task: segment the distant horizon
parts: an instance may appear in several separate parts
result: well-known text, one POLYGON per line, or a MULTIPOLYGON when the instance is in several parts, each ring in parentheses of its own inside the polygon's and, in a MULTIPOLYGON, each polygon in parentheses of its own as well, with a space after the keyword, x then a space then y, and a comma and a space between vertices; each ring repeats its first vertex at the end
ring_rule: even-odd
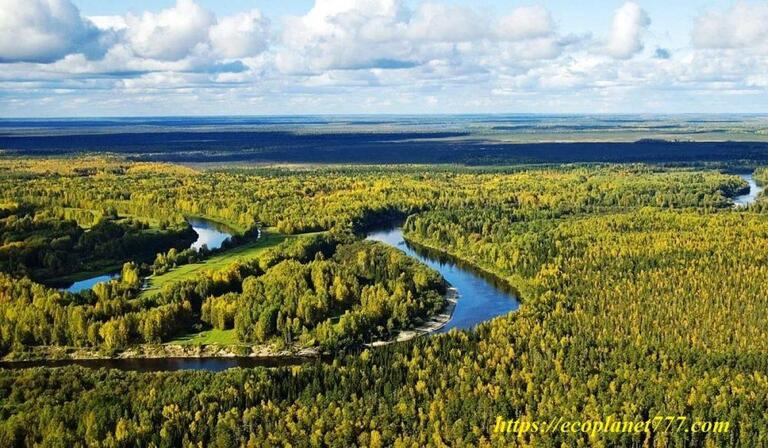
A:
POLYGON ((69 120, 122 119, 199 119, 210 118, 214 119, 221 118, 300 118, 323 117, 439 117, 504 116, 528 116, 551 117, 565 116, 584 117, 591 116, 600 117, 623 116, 650 117, 719 116, 736 116, 753 117, 768 116, 768 111, 764 112, 673 112, 667 113, 661 112, 657 113, 643 112, 598 112, 594 113, 570 112, 475 112, 453 113, 330 113, 284 114, 241 114, 201 115, 109 115, 77 116, 0 116, 0 121, 15 121, 69 120))

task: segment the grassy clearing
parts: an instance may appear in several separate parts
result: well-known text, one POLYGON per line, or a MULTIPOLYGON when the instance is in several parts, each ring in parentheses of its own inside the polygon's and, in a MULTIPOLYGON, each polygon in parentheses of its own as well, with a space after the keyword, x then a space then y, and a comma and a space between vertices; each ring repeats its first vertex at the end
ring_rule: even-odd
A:
POLYGON ((203 262, 184 265, 174 269, 164 274, 149 278, 149 288, 142 292, 142 296, 150 295, 160 289, 167 283, 171 283, 189 278, 200 272, 220 270, 232 263, 238 261, 245 261, 258 257, 260 253, 279 244, 287 238, 288 236, 263 230, 261 238, 255 241, 230 249, 223 253, 214 256, 203 262))
POLYGON ((225 345, 229 346, 234 345, 239 345, 234 329, 224 330, 214 329, 213 329, 196 333, 190 333, 180 336, 175 339, 168 342, 168 344, 187 345, 225 345))

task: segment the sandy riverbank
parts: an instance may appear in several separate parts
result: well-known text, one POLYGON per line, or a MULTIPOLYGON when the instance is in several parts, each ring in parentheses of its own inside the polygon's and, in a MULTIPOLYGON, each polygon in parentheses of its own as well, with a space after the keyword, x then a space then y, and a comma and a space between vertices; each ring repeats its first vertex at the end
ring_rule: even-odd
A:
POLYGON ((412 329, 400 331, 396 336, 388 340, 382 341, 376 341, 366 344, 366 346, 373 347, 386 345, 397 342, 403 342, 421 336, 434 333, 443 328, 452 318, 459 297, 457 289, 449 286, 446 295, 446 304, 442 311, 431 318, 431 319, 418 327, 412 329))

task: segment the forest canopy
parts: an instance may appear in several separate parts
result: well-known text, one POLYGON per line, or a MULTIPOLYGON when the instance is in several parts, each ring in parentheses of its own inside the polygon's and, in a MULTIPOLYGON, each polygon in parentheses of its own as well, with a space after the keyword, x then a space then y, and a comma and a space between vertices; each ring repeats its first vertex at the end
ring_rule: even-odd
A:
MULTIPOLYGON (((141 278, 153 271, 139 262, 127 262, 121 278, 78 295, 37 284, 12 258, 0 278, 0 349, 8 353, 45 345, 96 347, 111 352, 137 344, 165 342, 194 325, 234 331, 240 343, 312 344, 335 354, 333 361, 270 369, 236 369, 221 373, 189 372, 140 373, 77 368, 0 369, 0 446, 88 446, 397 446, 703 446, 759 446, 767 436, 768 350, 768 223, 765 198, 746 208, 734 208, 731 198, 748 187, 739 176, 706 169, 614 164, 476 168, 445 166, 194 169, 113 159, 85 158, 74 162, 3 159, 0 164, 0 220, 25 220, 47 235, 92 231, 90 226, 143 223, 172 232, 186 215, 206 216, 248 231, 257 228, 287 236, 285 241, 253 257, 167 283, 156 291, 141 291, 141 278), (389 246, 360 240, 366 229, 394 220, 404 222, 404 237, 490 272, 521 291, 521 309, 470 329, 365 349, 359 343, 386 337, 441 310, 446 285, 437 273, 389 246), (640 420, 663 414, 731 422, 726 434, 688 433, 597 434, 568 433, 509 435, 492 432, 498 415, 509 419, 604 418, 640 420), (113 211, 118 219, 91 221, 66 210, 113 211)), ((3 245, 32 245, 34 232, 25 229, 3 245)), ((755 179, 766 182, 766 170, 757 169, 755 179)))

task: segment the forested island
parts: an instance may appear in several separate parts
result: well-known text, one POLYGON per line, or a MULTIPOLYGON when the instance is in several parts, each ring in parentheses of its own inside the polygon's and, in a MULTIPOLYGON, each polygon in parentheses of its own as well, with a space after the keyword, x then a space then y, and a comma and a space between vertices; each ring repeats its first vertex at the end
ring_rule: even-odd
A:
MULTIPOLYGON (((746 207, 734 208, 733 198, 748 191, 747 182, 723 166, 669 166, 628 163, 490 166, 429 165, 280 167, 233 165, 198 167, 132 160, 115 155, 81 155, 74 157, 2 157, 0 163, 0 352, 5 360, 93 355, 110 357, 188 343, 229 347, 232 353, 252 354, 266 346, 274 353, 311 349, 327 357, 290 367, 149 373, 76 367, 0 368, 0 446, 399 446, 756 446, 768 435, 766 420, 768 298, 768 203, 762 195, 746 207), (520 292, 521 308, 474 327, 373 347, 431 319, 445 309, 448 285, 439 273, 391 246, 362 238, 373 228, 399 222, 406 240, 444 253, 486 272, 520 292), (731 423, 727 433, 644 432, 640 434, 531 433, 506 434, 493 431, 497 417, 537 419, 599 419, 607 415, 638 420, 664 414, 731 423), (187 249, 195 236, 186 220, 190 216, 204 217, 238 230, 236 237, 217 251, 187 249), (77 294, 60 289, 56 280, 115 268, 122 274, 77 294)), ((759 185, 768 182, 768 170, 751 165, 759 185)))

